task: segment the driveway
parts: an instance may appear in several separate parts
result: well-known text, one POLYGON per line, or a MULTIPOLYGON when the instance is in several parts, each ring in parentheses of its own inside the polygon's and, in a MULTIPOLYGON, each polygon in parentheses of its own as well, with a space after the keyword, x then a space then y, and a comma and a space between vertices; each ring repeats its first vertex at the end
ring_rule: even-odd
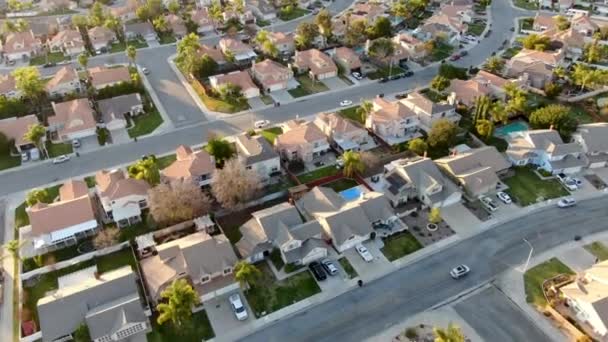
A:
POLYGON ((247 100, 252 110, 255 110, 263 108, 267 106, 261 99, 260 97, 254 97, 247 100))
POLYGON ((130 142, 132 140, 129 136, 128 132, 126 128, 125 128, 117 130, 111 131, 112 141, 113 144, 121 144, 130 142))
POLYGON ((525 313, 500 291, 493 286, 468 298, 454 306, 455 311, 486 341, 530 341, 541 342, 546 341, 548 342, 552 340, 547 336, 527 317, 525 313))
POLYGON ((99 149, 100 147, 99 143, 97 139, 97 135, 93 135, 88 137, 79 139, 81 145, 79 148, 74 150, 74 152, 84 153, 86 152, 90 152, 99 149))
POLYGON ((287 103, 293 101, 294 99, 291 95, 287 90, 278 90, 280 91, 275 91, 270 93, 270 95, 273 99, 275 102, 282 103, 287 103))
POLYGON ((457 233, 462 236, 468 236, 479 232, 478 228, 482 222, 461 203, 457 203, 455 204, 441 209, 441 215, 445 222, 457 233))
POLYGON ((355 270, 359 276, 364 281, 369 281, 395 268, 395 267, 384 255, 380 250, 382 244, 382 240, 378 238, 378 239, 368 241, 363 244, 369 251, 374 256, 374 260, 371 262, 365 262, 353 247, 343 253, 355 270))
POLYGON ((213 329, 216 333, 217 336, 224 332, 239 328, 254 321, 255 318, 245 297, 241 290, 238 290, 213 299, 205 302, 204 305, 206 312, 213 329), (232 309, 228 299, 230 295, 237 292, 240 294, 241 299, 246 307, 249 316, 247 320, 242 321, 238 321, 232 309))
POLYGON ((331 77, 333 78, 323 79, 322 82, 332 91, 344 89, 349 87, 349 85, 343 81, 343 80, 338 77, 331 77))
POLYGON ((582 246, 578 246, 570 249, 564 249, 560 250, 556 257, 563 262, 575 272, 582 272, 591 267, 595 263, 596 257, 582 247, 582 246))

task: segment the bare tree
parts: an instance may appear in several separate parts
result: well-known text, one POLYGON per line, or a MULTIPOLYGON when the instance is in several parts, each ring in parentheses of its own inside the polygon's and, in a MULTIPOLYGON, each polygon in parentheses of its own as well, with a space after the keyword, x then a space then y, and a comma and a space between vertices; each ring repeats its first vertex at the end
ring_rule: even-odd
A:
POLYGON ((183 181, 179 180, 174 182, 160 184, 149 191, 149 196, 150 212, 157 223, 162 226, 172 225, 204 215, 209 212, 211 205, 211 199, 204 193, 200 189, 197 185, 190 181, 183 181))
POLYGON ((212 184, 212 190, 213 194, 220 204, 226 209, 233 210, 238 208, 249 200, 253 198, 257 190, 261 188, 261 183, 259 177, 255 171, 247 170, 241 162, 233 158, 226 162, 223 169, 217 170, 214 176, 212 184))
POLYGON ((96 249, 103 249, 109 247, 113 245, 118 241, 118 237, 120 233, 119 229, 115 227, 111 227, 102 230, 97 234, 93 240, 93 244, 96 249))

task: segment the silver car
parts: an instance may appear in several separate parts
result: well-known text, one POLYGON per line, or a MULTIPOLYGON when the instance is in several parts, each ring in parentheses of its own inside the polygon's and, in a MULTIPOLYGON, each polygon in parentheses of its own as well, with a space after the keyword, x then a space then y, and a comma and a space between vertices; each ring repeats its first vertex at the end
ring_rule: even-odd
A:
POLYGON ((465 276, 470 272, 470 268, 466 265, 462 264, 452 269, 450 272, 451 277, 455 279, 458 279, 465 276))

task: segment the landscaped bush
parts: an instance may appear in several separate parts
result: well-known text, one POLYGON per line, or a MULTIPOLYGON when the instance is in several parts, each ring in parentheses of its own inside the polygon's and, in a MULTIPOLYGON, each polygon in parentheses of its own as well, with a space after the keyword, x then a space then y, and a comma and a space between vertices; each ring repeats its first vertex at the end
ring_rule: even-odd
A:
POLYGON ((284 270, 286 273, 290 273, 295 271, 305 266, 303 265, 298 265, 291 263, 289 263, 285 265, 284 270))
POLYGON ((418 334, 415 328, 407 328, 405 332, 405 336, 410 339, 414 339, 418 338, 418 334))
POLYGON ((106 87, 97 91, 96 99, 101 100, 123 95, 135 93, 143 93, 144 91, 143 87, 140 82, 124 82, 117 85, 106 87))

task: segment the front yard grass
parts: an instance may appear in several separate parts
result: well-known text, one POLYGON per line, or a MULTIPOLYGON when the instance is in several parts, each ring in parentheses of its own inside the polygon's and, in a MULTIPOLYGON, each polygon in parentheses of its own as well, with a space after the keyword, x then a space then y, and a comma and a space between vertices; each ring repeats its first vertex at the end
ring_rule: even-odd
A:
POLYGON ((329 165, 304 174, 299 175, 297 176, 298 180, 302 183, 308 183, 312 181, 326 177, 336 175, 341 171, 334 165, 329 165))
POLYGON ((146 135, 151 133, 163 123, 163 120, 158 110, 154 109, 149 113, 141 114, 132 118, 131 119, 132 123, 132 127, 128 129, 128 133, 131 138, 140 137, 138 136, 146 135))
POLYGON ((156 162, 157 165, 159 170, 161 170, 169 166, 174 162, 175 162, 177 158, 176 154, 171 154, 161 157, 157 157, 156 162))
POLYGON ((73 153, 73 148, 71 144, 69 143, 53 143, 47 140, 46 144, 46 148, 48 152, 49 156, 49 158, 52 158, 57 157, 61 155, 65 155, 73 153))
POLYGON ((450 56, 454 50, 454 47, 448 44, 443 42, 440 42, 436 44, 431 53, 431 61, 434 61, 433 62, 442 60, 450 56))
POLYGON ((261 94, 260 99, 265 105, 270 105, 274 104, 274 102, 271 96, 267 95, 262 95, 261 94))
POLYGON ((325 184, 323 184, 323 186, 328 187, 332 189, 337 192, 352 188, 358 185, 358 184, 355 180, 348 178, 344 178, 325 184))
POLYGON ((90 189, 95 187, 96 185, 96 183, 95 176, 87 176, 89 177, 85 177, 84 180, 87 185, 88 188, 90 189))
POLYGON ((273 127, 262 130, 260 133, 271 145, 274 144, 275 139, 276 141, 277 136, 283 133, 283 129, 280 127, 273 127))
POLYGON ((514 5, 517 7, 528 10, 538 10, 538 5, 537 3, 533 1, 523 0, 514 0, 514 5))
POLYGON ((4 154, 0 155, 0 170, 8 169, 9 168, 16 167, 21 165, 21 159, 19 156, 15 157, 10 155, 11 154, 4 154))
POLYGON ((344 257, 343 257, 338 260, 338 261, 347 275, 348 275, 349 279, 352 279, 358 276, 358 274, 354 268, 352 266, 348 260, 344 257))
POLYGON ((501 57, 505 59, 510 59, 522 50, 522 47, 514 46, 516 47, 511 47, 507 49, 502 53, 501 57))
POLYGON ((475 36, 481 36, 481 35, 485 29, 486 25, 482 23, 469 23, 468 26, 467 34, 469 34, 475 36))
POLYGON ((131 45, 135 47, 136 49, 148 47, 148 45, 145 41, 137 39, 136 39, 128 41, 125 46, 125 42, 119 42, 112 44, 109 53, 113 53, 118 52, 125 51, 127 46, 131 45))
POLYGON ((181 341, 194 341, 209 340, 216 336, 215 335, 208 318, 205 310, 192 314, 190 321, 180 328, 177 328, 169 322, 162 325, 158 325, 154 316, 152 320, 153 330, 147 334, 147 341, 152 342, 181 341))
POLYGON ((401 232, 383 239, 384 245, 381 249, 382 252, 389 261, 393 261, 403 257, 416 251, 423 247, 420 243, 411 233, 407 232, 401 232))
POLYGON ((362 116, 358 112, 359 106, 354 106, 356 107, 351 107, 344 109, 340 110, 339 113, 342 116, 353 121, 363 124, 365 123, 362 116))
POLYGON ((543 282, 560 274, 574 274, 574 272, 564 264, 556 258, 551 258, 551 259, 536 266, 528 270, 524 275, 524 281, 526 296, 526 301, 542 308, 547 304, 546 300, 543 293, 542 286, 543 282))
POLYGON ((398 66, 394 65, 392 67, 386 66, 378 68, 375 72, 368 74, 368 78, 372 80, 374 80, 391 76, 400 74, 405 73, 405 70, 398 66))
POLYGON ((69 57, 64 56, 62 52, 53 52, 45 55, 44 54, 39 56, 34 57, 30 59, 30 65, 43 65, 47 63, 57 63, 62 62, 66 60, 69 60, 69 57))
POLYGON ((308 270, 301 272, 281 281, 277 281, 269 268, 267 264, 260 264, 255 266, 262 272, 262 276, 255 285, 244 293, 256 317, 260 317, 268 314, 321 292, 319 287, 308 270))
POLYGON ((292 10, 288 13, 284 11, 280 10, 278 13, 278 17, 282 20, 284 21, 288 21, 293 20, 308 14, 309 12, 308 10, 297 7, 292 7, 292 10))
POLYGON ((206 94, 200 93, 199 92, 199 96, 207 109, 218 112, 231 114, 243 111, 249 109, 250 107, 247 101, 243 103, 229 103, 218 98, 212 97, 206 94))
POLYGON ((287 91, 295 98, 301 97, 317 93, 328 91, 329 89, 325 84, 320 81, 316 80, 313 81, 307 74, 303 74, 305 75, 300 75, 296 77, 296 78, 300 85, 293 89, 287 91))
POLYGON ((159 34, 159 40, 160 44, 169 44, 174 43, 176 42, 176 38, 170 33, 161 33, 163 34, 159 34))
POLYGON ((601 261, 608 260, 608 248, 602 243, 597 241, 590 244, 584 246, 585 249, 601 261))
POLYGON ((513 167, 514 176, 504 179, 503 182, 510 187, 507 191, 521 206, 526 206, 537 202, 537 199, 545 200, 565 196, 569 194, 556 179, 546 180, 541 180, 533 171, 531 167, 513 167))

